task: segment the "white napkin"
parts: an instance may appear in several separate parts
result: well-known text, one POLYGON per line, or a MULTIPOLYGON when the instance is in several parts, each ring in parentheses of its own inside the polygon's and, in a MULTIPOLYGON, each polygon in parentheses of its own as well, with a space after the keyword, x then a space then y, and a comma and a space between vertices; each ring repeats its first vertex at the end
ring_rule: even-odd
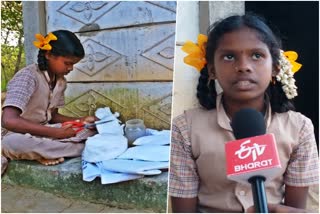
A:
POLYGON ((143 175, 133 174, 117 172, 113 172, 103 168, 103 166, 101 162, 98 162, 97 165, 99 167, 101 174, 101 183, 104 184, 108 184, 117 183, 125 181, 132 180, 144 177, 143 175))
POLYGON ((114 159, 112 160, 102 161, 103 168, 110 171, 128 173, 139 174, 148 175, 152 175, 161 174, 161 171, 158 169, 167 169, 169 166, 169 162, 153 162, 149 161, 131 160, 114 159))
POLYGON ((161 130, 161 131, 153 129, 147 128, 146 131, 146 135, 164 135, 162 134, 166 135, 170 135, 170 130, 161 130))
POLYGON ((117 112, 116 111, 113 115, 109 107, 104 107, 106 108, 100 108, 96 110, 95 115, 102 121, 113 120, 113 121, 102 124, 96 126, 99 134, 115 134, 124 135, 124 131, 123 130, 124 124, 120 125, 121 121, 116 118, 120 116, 121 115, 117 112))
POLYGON ((119 156, 116 158, 121 159, 132 159, 136 160, 155 161, 169 161, 169 146, 136 146, 128 149, 123 153, 119 156))
POLYGON ((101 172, 97 165, 95 163, 91 163, 84 161, 82 161, 82 168, 83 176, 83 180, 88 182, 93 181, 96 177, 100 177, 101 172))
POLYGON ((102 134, 98 134, 88 138, 86 142, 85 147, 82 153, 82 160, 84 160, 88 162, 97 162, 112 159, 117 157, 124 152, 125 152, 128 147, 127 137, 126 139, 123 135, 104 134, 106 133, 102 134))
POLYGON ((124 173, 114 172, 104 169, 102 164, 101 163, 101 162, 94 163, 90 163, 85 161, 82 161, 83 180, 88 182, 92 181, 97 177, 101 177, 101 183, 104 184, 108 184, 121 182, 136 179, 144 177, 142 176, 144 175, 132 174, 124 173))
POLYGON ((141 137, 137 139, 133 142, 133 145, 140 146, 147 146, 162 145, 166 145, 170 144, 170 135, 169 133, 167 134, 161 134, 145 136, 141 137))

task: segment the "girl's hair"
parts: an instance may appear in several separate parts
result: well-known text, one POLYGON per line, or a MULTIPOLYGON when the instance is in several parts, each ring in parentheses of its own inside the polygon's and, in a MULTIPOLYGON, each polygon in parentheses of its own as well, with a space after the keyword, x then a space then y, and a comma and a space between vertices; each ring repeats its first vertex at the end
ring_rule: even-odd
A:
MULTIPOLYGON (((81 58, 83 58, 85 55, 84 49, 80 41, 75 34, 69 31, 65 30, 59 30, 51 32, 57 37, 57 40, 50 41, 49 44, 53 47, 50 51, 52 55, 59 56, 73 56, 81 58)), ((48 66, 47 60, 45 57, 46 50, 43 50, 39 49, 38 56, 38 61, 37 59, 38 66, 41 71, 47 70, 48 66)))
MULTIPOLYGON (((240 16, 239 15, 231 16, 210 26, 208 30, 208 40, 206 46, 206 59, 208 64, 213 64, 214 55, 220 40, 224 34, 234 31, 243 27, 247 27, 256 31, 259 39, 267 45, 271 54, 273 65, 273 67, 277 67, 279 64, 280 51, 281 47, 281 42, 267 25, 262 17, 250 13, 240 16)), ((209 79, 207 65, 201 70, 197 90, 197 97, 200 104, 208 110, 216 108, 216 99, 217 93, 215 87, 215 80, 208 81, 209 79)), ((281 82, 275 81, 276 84, 270 83, 266 91, 270 99, 272 112, 286 112, 289 110, 294 110, 294 106, 292 102, 288 100, 282 89, 281 82)))

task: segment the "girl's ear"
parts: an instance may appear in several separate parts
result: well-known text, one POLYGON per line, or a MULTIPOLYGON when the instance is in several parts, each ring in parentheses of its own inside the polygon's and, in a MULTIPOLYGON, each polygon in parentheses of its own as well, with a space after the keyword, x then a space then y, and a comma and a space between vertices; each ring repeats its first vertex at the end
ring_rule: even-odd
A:
POLYGON ((273 66, 272 75, 272 77, 276 77, 279 73, 280 72, 280 68, 277 66, 273 66))
POLYGON ((49 60, 50 56, 51 58, 51 53, 48 51, 46 51, 45 54, 44 54, 46 59, 49 60))
POLYGON ((212 80, 216 79, 216 73, 215 75, 214 65, 210 64, 207 64, 208 74, 210 80, 212 80))

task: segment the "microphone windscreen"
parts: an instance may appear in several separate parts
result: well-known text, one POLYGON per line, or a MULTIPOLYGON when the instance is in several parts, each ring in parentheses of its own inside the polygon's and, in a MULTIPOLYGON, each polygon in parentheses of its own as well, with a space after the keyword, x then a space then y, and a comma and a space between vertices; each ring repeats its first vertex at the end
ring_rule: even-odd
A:
POLYGON ((257 136, 260 135, 264 135, 266 132, 266 127, 263 115, 259 112, 253 109, 249 108, 244 108, 235 113, 232 119, 231 126, 233 130, 234 135, 236 139, 240 139, 257 136))

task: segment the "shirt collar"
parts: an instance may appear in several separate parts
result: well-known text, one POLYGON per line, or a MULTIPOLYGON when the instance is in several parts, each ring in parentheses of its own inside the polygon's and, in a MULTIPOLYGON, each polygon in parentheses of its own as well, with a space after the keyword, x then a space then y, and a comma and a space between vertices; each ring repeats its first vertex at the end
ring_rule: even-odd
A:
MULTIPOLYGON (((217 119, 218 125, 223 128, 227 130, 232 131, 231 122, 229 118, 226 113, 222 103, 222 97, 223 93, 221 93, 217 95, 216 101, 217 119)), ((267 104, 266 115, 265 113, 264 118, 266 125, 267 129, 268 128, 271 122, 271 107, 270 100, 267 94, 266 94, 265 99, 265 103, 267 104)))

